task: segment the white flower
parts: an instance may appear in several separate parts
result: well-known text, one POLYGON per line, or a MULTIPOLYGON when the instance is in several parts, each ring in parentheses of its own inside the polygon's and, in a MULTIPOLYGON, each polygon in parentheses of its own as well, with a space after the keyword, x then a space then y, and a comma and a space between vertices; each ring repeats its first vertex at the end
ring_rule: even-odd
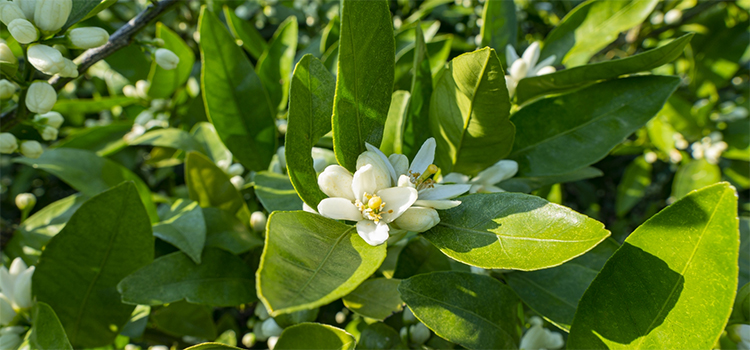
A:
POLYGON ((13 20, 7 25, 8 29, 11 34, 19 43, 24 44, 28 44, 35 41, 39 38, 39 33, 35 26, 32 23, 25 19, 18 18, 13 20))
POLYGON ((0 292, 0 325, 4 326, 9 324, 15 317, 16 313, 12 305, 12 303, 9 299, 4 293, 0 292))
POLYGON ((34 121, 50 126, 58 130, 62 124, 63 124, 64 120, 63 116, 57 112, 52 111, 44 114, 39 114, 34 117, 34 121))
POLYGON ((161 48, 156 50, 155 54, 155 58, 156 62, 162 69, 169 70, 175 69, 178 65, 180 61, 179 57, 171 51, 167 49, 161 48))
POLYGON ((541 62, 538 62, 540 54, 539 42, 533 42, 523 53, 521 58, 510 44, 506 46, 506 60, 509 74, 505 76, 509 94, 512 98, 515 92, 515 89, 519 81, 524 78, 542 75, 552 73, 556 71, 554 67, 550 65, 555 61, 556 56, 552 55, 541 62))
POLYGON ((10 154, 14 152, 18 149, 18 142, 14 135, 10 133, 0 133, 0 153, 6 154, 10 154))
POLYGON ((2 42, 0 42, 0 63, 5 64, 11 65, 12 66, 17 65, 18 61, 17 59, 10 48, 6 43, 2 42))
POLYGON ((7 327, 0 330, 0 349, 13 349, 22 343, 22 339, 19 334, 23 332, 23 327, 7 327))
POLYGON ((39 114, 45 114, 50 112, 57 100, 57 94, 53 87, 49 83, 38 81, 31 84, 27 91, 25 102, 27 107, 31 112, 39 114))
POLYGON ((37 201, 35 196, 30 193, 22 193, 17 195, 15 199, 15 203, 19 210, 23 211, 28 209, 29 210, 34 207, 37 201))
POLYGON ((43 150, 40 143, 36 141, 22 141, 20 149, 21 154, 29 158, 35 159, 40 157, 43 152, 43 150))
POLYGON ((77 28, 70 30, 67 36, 73 46, 82 49, 96 48, 107 43, 109 39, 109 33, 104 29, 96 27, 87 27, 83 28, 77 28))
POLYGON ((3 79, 1 80, 0 81, 0 100, 4 100, 9 99, 15 94, 16 90, 16 85, 12 82, 8 80, 4 79, 3 79))
POLYGON ((43 73, 53 75, 58 73, 65 69, 65 59, 59 51, 49 46, 40 44, 36 44, 29 47, 27 53, 29 61, 34 67, 43 73))
POLYGON ((42 130, 41 135, 42 139, 46 141, 53 141, 57 139, 58 135, 58 130, 55 128, 51 126, 45 126, 42 130))
POLYGON ((251 214, 250 220, 250 224, 252 229, 257 232, 261 232, 265 231, 267 221, 267 217, 263 212, 259 211, 256 211, 251 214))
POLYGON ((750 349, 750 325, 744 324, 736 324, 729 327, 728 331, 728 335, 731 340, 737 343, 737 349, 742 350, 746 350, 750 349))
POLYGON ((543 323, 542 319, 536 316, 530 318, 529 322, 532 326, 528 329, 521 339, 519 347, 520 350, 537 350, 544 349, 553 350, 562 348, 564 344, 563 336, 560 333, 554 332, 542 327, 543 323))
POLYGON ((34 22, 39 29, 45 32, 51 33, 58 32, 67 21, 73 5, 72 0, 36 0, 34 15, 34 22))
POLYGON ((27 19, 33 19, 34 17, 36 2, 36 0, 14 0, 14 3, 22 10, 24 14, 27 19))
POLYGON ((26 17, 22 10, 15 3, 9 2, 0 2, 0 19, 6 26, 12 21, 16 19, 26 19, 26 17))
POLYGON ((0 289, 12 306, 16 311, 29 308, 33 305, 31 295, 31 281, 35 268, 34 266, 29 267, 19 258, 15 258, 11 264, 10 269, 4 267, 0 267, 0 289))
POLYGON ((504 192, 504 190, 494 185, 512 177, 518 172, 518 166, 517 162, 510 160, 501 160, 479 173, 475 177, 470 179, 469 176, 458 173, 452 173, 448 174, 442 178, 442 182, 466 183, 471 185, 470 193, 483 193, 504 192))
POLYGON ((245 183, 244 178, 241 176, 234 176, 230 178, 230 181, 236 189, 241 190, 243 187, 245 183))
POLYGON ((718 132, 713 132, 708 136, 702 138, 700 142, 693 143, 691 147, 691 154, 694 159, 698 159, 705 158, 707 162, 714 164, 718 164, 722 153, 728 148, 728 144, 722 140, 722 134, 718 132))

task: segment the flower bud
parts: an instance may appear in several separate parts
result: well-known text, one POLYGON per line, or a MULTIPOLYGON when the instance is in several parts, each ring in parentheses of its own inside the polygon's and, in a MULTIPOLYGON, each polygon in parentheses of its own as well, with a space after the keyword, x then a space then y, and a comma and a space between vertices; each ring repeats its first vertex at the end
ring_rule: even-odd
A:
POLYGON ((416 232, 423 232, 428 230, 438 224, 440 220, 437 211, 431 208, 415 207, 410 207, 400 216, 393 222, 398 228, 405 230, 416 232))
POLYGON ((72 61, 66 58, 64 58, 64 67, 58 74, 62 77, 74 78, 78 77, 79 73, 78 72, 78 66, 72 61))
POLYGON ((509 71, 514 80, 518 81, 525 77, 527 73, 529 68, 526 62, 522 59, 517 59, 510 68, 509 71))
POLYGON ((682 11, 678 9, 673 9, 669 11, 664 15, 664 23, 668 25, 670 25, 678 23, 682 18, 682 11))
POLYGON ((15 3, 7 2, 0 2, 0 21, 7 26, 11 22, 16 19, 26 19, 26 17, 22 10, 15 3))
POLYGON ((43 73, 50 75, 59 74, 66 66, 65 59, 59 51, 49 46, 40 44, 36 44, 29 47, 27 53, 29 62, 37 69, 43 73))
POLYGON ((15 199, 15 203, 18 208, 23 211, 25 210, 29 210, 34 207, 37 201, 35 196, 30 193, 22 193, 17 195, 15 199))
POLYGON ((157 64, 163 69, 167 70, 171 70, 176 68, 180 61, 179 57, 171 51, 167 49, 161 48, 156 50, 155 55, 155 59, 157 64))
POLYGON ((134 98, 138 97, 137 91, 134 85, 127 85, 123 87, 122 92, 124 96, 134 98))
POLYGON ((45 126, 42 130, 40 134, 41 134, 43 140, 48 141, 53 141, 57 139, 58 135, 58 130, 55 128, 51 126, 45 126))
POLYGON ((35 11, 36 0, 13 0, 16 5, 22 10, 26 18, 30 20, 33 20, 35 11))
POLYGON ((267 218, 265 214, 260 211, 256 211, 251 214, 250 223, 252 229, 257 232, 261 232, 265 231, 266 224, 267 222, 267 218))
POLYGON ((48 125, 58 130, 63 123, 64 119, 60 113, 52 111, 45 114, 37 115, 35 116, 34 121, 44 124, 48 125))
POLYGON ((269 318, 263 322, 262 326, 262 330, 263 334, 269 337, 275 336, 279 336, 282 332, 283 330, 284 329, 279 326, 278 325, 273 318, 269 318))
POLYGON ((25 102, 27 107, 31 112, 39 114, 46 114, 52 109, 57 100, 57 95, 53 87, 46 82, 37 81, 31 84, 27 92, 25 102))
POLYGON ((0 64, 16 65, 18 64, 18 60, 17 59, 10 48, 6 43, 0 43, 0 64))
MULTIPOLYGON (((19 334, 13 333, 9 333, 0 335, 0 349, 14 349, 22 343, 22 339, 19 334)), ((15 312, 14 315, 15 317, 15 312)))
POLYGON ((360 154, 357 160, 356 167, 358 169, 368 164, 372 165, 376 186, 377 189, 392 187, 392 181, 387 166, 377 153, 370 151, 366 151, 360 154))
POLYGON ((242 337, 241 342, 246 348, 251 348, 255 345, 256 341, 256 336, 253 332, 248 332, 242 337))
POLYGON ((241 190, 245 183, 244 178, 241 176, 232 176, 234 177, 230 178, 230 181, 236 189, 241 190))
POLYGON ((243 174, 245 169, 244 168, 240 163, 237 163, 233 164, 228 168, 227 173, 232 176, 239 176, 243 174))
POLYGON ((40 143, 36 141, 23 141, 20 148, 21 154, 29 158, 33 158, 34 159, 38 158, 42 155, 43 151, 40 143))
POLYGON ((148 96, 148 92, 150 85, 149 81, 143 80, 138 80, 135 85, 136 91, 138 96, 142 98, 147 98, 148 96))
POLYGON ((0 153, 6 154, 10 154, 14 152, 18 149, 18 144, 17 140, 13 134, 5 132, 7 133, 0 133, 0 153))
POLYGON ((4 293, 6 292, 0 292, 0 325, 4 326, 8 324, 15 318, 16 314, 15 310, 14 310, 10 301, 4 293))
POLYGON ((28 44, 35 41, 39 38, 39 32, 33 24, 27 20, 18 18, 12 21, 7 25, 8 29, 11 34, 19 43, 24 44, 28 44))
POLYGON ((73 46, 82 49, 87 49, 99 47, 107 43, 109 39, 109 33, 104 29, 96 27, 87 27, 85 28, 76 28, 69 31, 67 36, 73 46))
POLYGON ((421 322, 416 324, 409 327, 409 331, 410 339, 412 343, 421 345, 425 343, 429 338, 431 334, 429 329, 421 322))
POLYGON ((322 192, 323 192, 330 197, 355 198, 352 188, 352 183, 353 177, 346 169, 338 165, 329 165, 318 177, 318 184, 322 192))
POLYGON ((0 80, 0 100, 4 100, 9 99, 15 94, 16 90, 16 85, 8 80, 4 79, 0 80))
POLYGON ((267 339, 267 345, 269 349, 270 350, 274 350, 275 347, 280 337, 281 336, 272 336, 267 339))
POLYGON ((72 8, 73 3, 72 0, 36 0, 34 15, 34 22, 39 29, 45 32, 54 33, 60 30, 67 21, 72 8))

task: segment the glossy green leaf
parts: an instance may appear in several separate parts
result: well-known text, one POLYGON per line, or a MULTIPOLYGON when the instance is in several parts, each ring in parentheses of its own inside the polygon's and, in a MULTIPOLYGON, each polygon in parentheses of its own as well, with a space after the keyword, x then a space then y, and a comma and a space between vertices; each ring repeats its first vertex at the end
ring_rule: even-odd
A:
POLYGON ((539 100, 528 105, 513 115, 512 119, 517 129, 513 152, 509 157, 519 163, 519 175, 524 176, 545 176, 563 174, 592 164, 606 156, 610 150, 632 133, 641 127, 659 111, 679 83, 679 78, 660 76, 639 76, 604 82, 593 85, 569 94, 539 100))
POLYGON ((180 302, 172 303, 151 313, 150 318, 153 322, 154 326, 165 333, 176 337, 189 336, 196 337, 200 339, 215 339, 217 335, 216 327, 213 321, 212 310, 209 306, 192 304, 181 300, 180 302))
POLYGON ((750 283, 750 218, 746 216, 742 216, 740 219, 740 228, 741 242, 739 258, 739 285, 750 283))
POLYGON ((287 105, 290 81, 297 44, 298 32, 297 20, 295 16, 291 16, 280 24, 269 43, 267 48, 258 60, 256 72, 268 94, 273 111, 286 109, 287 105))
POLYGON ((202 208, 215 207, 233 213, 244 222, 249 222, 250 212, 241 194, 229 180, 229 176, 206 157, 196 152, 189 152, 186 158, 185 165, 185 182, 189 192, 190 199, 197 201, 202 208))
POLYGON ((72 8, 67 20, 63 26, 60 30, 61 33, 63 33, 69 28, 76 23, 84 18, 88 13, 99 5, 104 0, 78 0, 71 2, 73 3, 72 8))
POLYGON ((410 99, 405 118, 401 153, 406 154, 411 160, 415 156, 421 146, 430 136, 429 121, 429 106, 433 88, 431 65, 429 53, 421 27, 417 26, 415 33, 415 43, 413 63, 413 71, 410 92, 410 99))
POLYGON ((671 62, 681 55, 685 47, 691 40, 694 34, 686 34, 662 46, 630 57, 575 67, 558 71, 554 73, 521 79, 516 90, 517 101, 521 103, 541 95, 558 93, 581 87, 600 80, 612 79, 622 75, 636 73, 650 70, 671 62))
POLYGON ((224 163, 229 164, 232 162, 232 153, 224 145, 218 135, 215 128, 212 124, 205 122, 200 122, 194 126, 190 133, 192 137, 197 143, 201 144, 203 150, 205 150, 205 154, 216 164, 224 163))
POLYGON ((409 103, 410 94, 406 91, 400 90, 393 93, 389 110, 385 125, 383 137, 380 148, 384 154, 403 153, 403 146, 404 132, 406 120, 406 114, 409 103))
POLYGON ((634 160, 626 167, 622 179, 617 188, 617 195, 615 205, 615 210, 618 216, 621 217, 628 213, 644 196, 646 190, 651 183, 652 165, 645 161, 644 157, 640 156, 634 160))
POLYGON ((184 350, 237 350, 241 348, 239 348, 220 343, 206 342, 208 343, 203 343, 190 347, 189 347, 184 350))
POLYGON ((206 153, 202 145, 198 142, 186 131, 174 128, 167 128, 150 131, 138 137, 129 143, 132 145, 147 145, 177 149, 186 151, 187 152, 193 151, 202 153, 206 153))
POLYGON ((415 275, 438 271, 450 271, 451 267, 449 259, 438 249, 428 241, 422 237, 416 237, 409 242, 399 253, 396 267, 393 274, 393 278, 399 279, 403 279, 411 277, 415 275))
POLYGON ((418 275, 402 281, 398 288, 402 298, 419 320, 441 337, 470 349, 516 349, 519 343, 519 333, 517 329, 521 324, 517 316, 519 300, 511 288, 488 276, 456 272, 433 272, 433 273, 418 275))
POLYGON ((359 337, 357 345, 357 349, 409 349, 403 343, 398 332, 384 323, 380 322, 376 322, 368 325, 363 329, 359 337))
POLYGON ((387 1, 383 0, 362 1, 350 0, 343 0, 341 12, 341 28, 334 108, 332 121, 334 149, 338 163, 354 172, 357 158, 365 149, 365 141, 379 148, 389 107, 393 87, 395 47, 391 16, 387 1))
POLYGON ((432 135, 436 138, 437 146, 435 161, 444 173, 457 172, 472 175, 492 165, 510 153, 516 128, 509 119, 510 104, 502 66, 494 50, 486 48, 456 57, 449 64, 436 84, 430 103, 430 127, 432 135))
POLYGON ((132 122, 114 122, 107 125, 101 125, 87 128, 70 134, 63 140, 55 144, 55 148, 72 148, 88 150, 94 152, 100 156, 106 156, 115 152, 127 146, 127 142, 122 138, 132 130, 132 122))
POLYGON ((598 177, 602 176, 603 172, 601 170, 591 167, 585 167, 558 175, 544 176, 537 176, 525 177, 521 176, 517 177, 513 177, 504 181, 500 182, 497 186, 509 192, 518 192, 529 193, 539 188, 550 185, 561 183, 571 182, 598 177))
POLYGON ((516 47, 516 42, 518 25, 516 17, 516 8, 514 2, 510 1, 486 1, 483 8, 482 16, 483 24, 481 28, 481 42, 480 47, 490 47, 496 50, 503 59, 507 44, 516 47))
MULTIPOLYGON (((433 78, 444 69, 447 60, 450 55, 453 42, 453 34, 442 34, 436 36, 430 41, 425 43, 425 47, 427 54, 425 59, 429 64, 433 78)), ((419 50, 412 48, 403 52, 403 54, 397 57, 395 68, 395 81, 394 90, 410 90, 413 78, 415 54, 419 56, 419 50)))
POLYGON ((743 120, 739 120, 727 123, 727 127, 723 132, 724 140, 728 145, 726 152, 722 153, 722 157, 730 159, 747 161, 750 157, 750 133, 745 132, 750 126, 750 119, 745 119, 743 120))
POLYGON ((38 159, 22 158, 15 158, 14 161, 51 173, 62 180, 75 189, 87 196, 93 196, 105 191, 125 181, 133 181, 140 197, 147 211, 152 222, 158 222, 156 208, 152 201, 150 189, 139 177, 121 165, 106 158, 99 157, 94 153, 88 151, 68 148, 46 150, 38 159))
POLYGON ((263 241, 255 232, 250 232, 246 226, 236 217, 232 214, 217 208, 203 208, 203 215, 207 232, 205 244, 206 247, 214 247, 222 249, 234 254, 241 254, 263 245, 263 241))
POLYGON ((94 99, 62 99, 56 102, 52 110, 60 113, 64 115, 77 114, 99 113, 104 110, 108 110, 118 106, 125 107, 138 102, 137 98, 121 96, 117 96, 115 97, 105 97, 94 99))
POLYGON ((355 338, 344 330, 324 324, 314 323, 303 323, 285 329, 279 338, 274 348, 280 350, 304 350, 302 349, 319 350, 328 349, 333 350, 337 349, 344 350, 349 350, 354 349, 356 342, 355 338))
POLYGON ((382 321, 390 315, 403 309, 403 302, 400 297, 397 288, 400 280, 396 279, 380 278, 376 278, 365 281, 361 284, 353 291, 343 298, 344 305, 349 309, 360 315, 382 321))
POLYGON ((608 261, 582 297, 572 325, 567 347, 571 349, 616 348, 651 349, 676 349, 680 348, 709 349, 716 343, 729 317, 737 288, 738 225, 737 214, 737 193, 726 183, 721 183, 693 192, 655 215, 634 231, 608 261))
POLYGON ((747 323, 750 319, 750 284, 746 284, 741 287, 737 294, 733 307, 732 313, 730 317, 729 323, 740 322, 747 323))
POLYGON ((315 309, 302 310, 294 312, 288 314, 284 314, 274 317, 274 320, 280 327, 285 328, 301 323, 306 322, 313 322, 317 319, 319 312, 319 308, 313 308, 315 309))
POLYGON ((356 228, 318 215, 301 211, 295 212, 275 212, 270 215, 266 235, 266 242, 257 275, 257 285, 258 295, 271 315, 275 315, 322 306, 348 294, 375 272, 386 256, 386 246, 382 245, 374 247, 367 244, 356 232, 356 228))
POLYGON ((33 324, 29 338, 29 345, 32 350, 46 350, 51 349, 68 350, 74 350, 69 342, 63 326, 52 308, 47 304, 43 302, 37 302, 34 307, 32 316, 33 324))
POLYGON ((558 26, 551 31, 545 40, 540 59, 544 59, 552 55, 556 56, 555 65, 561 63, 569 67, 579 66, 587 63, 591 57, 615 40, 620 33, 638 25, 646 19, 658 3, 658 0, 589 0, 578 6, 564 17, 558 26))
POLYGON ((161 257, 122 280, 118 285, 118 290, 122 296, 122 301, 130 304, 153 305, 159 305, 171 303, 184 299, 190 303, 214 306, 234 306, 252 302, 256 300, 254 272, 242 259, 226 251, 214 248, 206 248, 203 254, 202 262, 198 264, 194 263, 187 255, 181 252, 172 253, 161 257))
POLYGON ((507 193, 477 194, 461 197, 462 204, 455 208, 440 212, 440 223, 425 233, 423 236, 449 257, 470 265, 485 268, 495 268, 525 270, 534 270, 556 266, 583 254, 607 238, 610 234, 601 223, 563 206, 548 202, 540 197, 523 194, 507 193))
POLYGON ((315 209, 319 202, 327 197, 319 188, 317 181, 317 175, 311 155, 312 149, 321 137, 331 131, 331 116, 333 112, 333 102, 335 90, 335 79, 320 61, 311 55, 305 55, 296 66, 292 78, 287 121, 287 131, 285 141, 285 157, 290 180, 300 198, 315 209))
POLYGON ((200 22, 202 69, 201 77, 203 98, 205 102, 206 113, 225 145, 246 168, 257 171, 266 169, 276 151, 276 126, 274 120, 276 111, 252 65, 242 50, 236 45, 232 37, 218 18, 204 7, 201 11, 200 22))
POLYGON ((523 302, 548 320, 562 329, 569 331, 578 304, 585 291, 610 256, 620 247, 614 239, 607 239, 587 253, 560 266, 548 269, 526 272, 518 271, 503 275, 506 281, 510 287, 514 289, 523 302))
POLYGON ((689 162, 680 166, 675 175, 672 186, 672 192, 671 196, 677 199, 681 198, 691 192, 719 182, 721 181, 721 170, 718 165, 712 164, 702 158, 700 159, 690 160, 689 162))
POLYGON ((50 305, 55 311, 65 329, 71 343, 75 347, 94 347, 106 345, 113 341, 129 318, 134 306, 121 304, 116 288, 117 282, 139 268, 151 262, 153 258, 154 241, 148 216, 132 182, 127 182, 90 199, 75 212, 61 232, 51 239, 44 250, 32 279, 32 290, 37 299, 50 305))
POLYGON ((181 199, 177 199, 171 207, 167 217, 163 218, 163 221, 153 226, 153 235, 173 245, 181 250, 197 264, 201 264, 201 255, 206 239, 206 226, 202 211, 197 202, 181 199))
POLYGON ((272 172, 265 171, 255 174, 254 181, 255 194, 261 202, 263 206, 269 213, 275 211, 293 211, 302 209, 302 201, 295 190, 288 176, 272 172))
POLYGON ((177 67, 171 70, 166 70, 157 65, 155 59, 152 63, 148 80, 150 84, 148 91, 148 96, 152 98, 169 98, 176 90, 187 82, 195 62, 195 55, 193 51, 179 35, 160 22, 156 24, 156 37, 164 40, 164 48, 169 50, 176 54, 179 59, 177 67))
POLYGON ((259 59, 266 50, 268 45, 262 36, 251 22, 243 20, 237 16, 231 8, 224 6, 223 10, 228 26, 234 37, 242 41, 242 46, 254 59, 259 59))

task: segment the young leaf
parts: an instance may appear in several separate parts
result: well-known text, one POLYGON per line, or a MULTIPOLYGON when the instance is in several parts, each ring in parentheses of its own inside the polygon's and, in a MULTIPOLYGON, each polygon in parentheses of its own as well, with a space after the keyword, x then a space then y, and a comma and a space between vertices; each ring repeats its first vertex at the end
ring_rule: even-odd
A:
POLYGON ((279 338, 274 348, 278 350, 289 350, 308 349, 312 350, 319 349, 334 350, 338 349, 343 350, 353 350, 356 344, 355 338, 344 330, 324 324, 314 323, 302 323, 285 329, 279 338))
POLYGON ((519 300, 511 288, 490 277, 474 274, 455 272, 433 272, 433 273, 418 275, 402 281, 398 288, 402 298, 419 320, 441 337, 470 349, 516 349, 519 342, 519 333, 517 329, 520 325, 517 315, 519 300))
POLYGON ((29 338, 29 343, 31 350, 45 350, 49 349, 70 350, 74 350, 69 342, 63 326, 52 308, 47 304, 41 301, 36 303, 32 314, 33 326, 29 338))
POLYGON ((293 211, 302 209, 302 201, 296 192, 289 178, 285 175, 272 172, 265 171, 255 174, 254 178, 255 186, 255 194, 269 213, 275 211, 293 211))
POLYGON ((334 108, 332 121, 333 131, 334 149, 338 163, 354 172, 358 156, 366 150, 365 141, 377 147, 380 146, 393 88, 395 47, 391 17, 387 1, 383 0, 360 1, 354 0, 342 0, 341 28, 334 108))
POLYGON ((496 50, 501 58, 504 58, 507 44, 516 47, 517 30, 518 26, 516 16, 516 10, 514 1, 486 1, 483 8, 482 17, 483 23, 480 34, 482 39, 480 47, 490 47, 496 50))
POLYGON ((610 150, 643 125, 656 114, 679 84, 679 78, 662 76, 638 76, 599 83, 565 95, 543 99, 530 104, 514 114, 512 120, 516 124, 517 132, 512 154, 508 157, 518 162, 520 176, 546 176, 563 174, 592 164, 606 156, 610 150))
POLYGON ((677 199, 681 198, 686 195, 691 191, 703 188, 721 181, 721 170, 718 165, 712 164, 702 158, 700 159, 690 160, 689 162, 680 166, 675 175, 673 182, 671 196, 677 199))
POLYGON ((161 257, 122 280, 117 286, 124 303, 147 305, 159 305, 171 303, 184 299, 190 303, 214 306, 234 306, 252 302, 256 300, 254 274, 251 268, 240 258, 223 250, 212 248, 206 248, 203 254, 203 258, 201 264, 196 264, 185 254, 181 252, 172 253, 161 257))
POLYGON ((187 255, 197 264, 201 264, 201 256, 206 238, 206 226, 202 211, 197 202, 181 199, 177 199, 172 206, 167 216, 163 221, 153 226, 153 232, 155 236, 177 247, 187 255))
POLYGON ((176 68, 168 70, 159 67, 155 59, 152 63, 148 80, 150 84, 148 91, 148 96, 152 98, 168 98, 181 86, 187 82, 195 62, 195 55, 192 49, 181 39, 179 35, 160 22, 156 24, 156 37, 164 40, 164 48, 169 50, 176 54, 179 58, 179 62, 176 68))
POLYGON ((509 119, 510 104, 503 71, 494 49, 486 48, 456 57, 449 64, 436 84, 431 100, 429 113, 431 134, 436 138, 437 148, 435 161, 444 173, 457 172, 468 174, 475 174, 502 159, 510 152, 516 128, 509 119))
POLYGON ((75 212, 61 232, 51 239, 44 250, 32 279, 32 289, 37 299, 50 305, 56 312, 73 347, 96 347, 110 344, 130 317, 134 306, 121 304, 116 285, 123 278, 153 260, 154 241, 148 216, 132 182, 126 182, 90 199, 75 212))
POLYGON ((186 158, 185 167, 185 182, 191 199, 198 202, 201 207, 216 207, 234 214, 244 222, 249 222, 250 216, 250 212, 242 196, 230 181, 228 175, 207 158, 199 153, 193 152, 189 152, 186 158))
POLYGON ((640 156, 631 162, 626 168, 622 179, 617 189, 617 195, 615 205, 615 211, 618 217, 622 217, 630 211, 643 197, 646 189, 651 183, 652 165, 645 161, 644 157, 640 156))
POLYGON ((311 55, 305 55, 296 66, 292 77, 288 117, 287 131, 285 139, 285 157, 290 180, 300 198, 315 209, 319 202, 327 197, 319 188, 311 152, 313 147, 322 136, 331 131, 331 119, 335 89, 335 79, 320 61, 311 55))
POLYGON ((403 303, 396 288, 401 281, 397 279, 379 278, 374 278, 364 282, 353 291, 343 298, 344 305, 349 309, 360 315, 382 321, 390 315, 403 309, 403 303))
POLYGON ((539 197, 524 194, 503 192, 505 193, 477 194, 461 197, 462 204, 452 209, 441 211, 439 224, 425 233, 423 236, 449 257, 470 265, 489 269, 494 268, 524 270, 535 270, 557 266, 582 254, 591 249, 610 235, 601 223, 576 212, 566 207, 551 203, 539 197))
POLYGON ((432 77, 428 47, 425 42, 421 26, 417 25, 415 32, 415 43, 413 63, 413 75, 411 83, 410 98, 405 118, 405 124, 403 130, 403 142, 402 153, 407 155, 411 160, 415 156, 422 144, 430 137, 429 122, 429 104, 433 89, 432 77))
POLYGON ((286 109, 290 82, 289 80, 292 73, 293 63, 297 46, 298 30, 298 24, 295 16, 291 16, 281 23, 263 54, 258 60, 256 71, 268 94, 273 111, 286 109))
POLYGON ((201 85, 207 114, 225 145, 246 168, 258 171, 267 169, 272 157, 276 151, 276 126, 274 121, 276 109, 269 99, 266 91, 248 59, 218 18, 204 7, 201 11, 199 28, 202 40, 200 45, 202 61, 201 85))
POLYGON ((573 322, 567 346, 572 349, 613 348, 698 348, 709 349, 715 344, 723 330, 731 311, 737 287, 738 228, 737 211, 737 195, 734 189, 725 182, 693 192, 655 215, 634 231, 608 261, 583 295, 573 322))
POLYGON ((389 155, 393 153, 403 153, 403 149, 404 129, 406 121, 406 113, 409 103, 410 94, 406 91, 400 90, 393 93, 388 115, 385 126, 383 137, 380 148, 383 153, 389 155))
POLYGON ((268 45, 251 21, 246 21, 238 17, 230 7, 224 5, 223 10, 229 28, 234 37, 242 41, 242 46, 254 59, 259 59, 263 53, 267 50, 268 45))
POLYGON ((258 295, 272 316, 322 306, 348 294, 378 269, 386 254, 385 245, 373 247, 364 242, 356 232, 356 228, 318 215, 301 211, 294 212, 275 212, 270 215, 266 235, 266 242, 257 274, 257 285, 258 295))

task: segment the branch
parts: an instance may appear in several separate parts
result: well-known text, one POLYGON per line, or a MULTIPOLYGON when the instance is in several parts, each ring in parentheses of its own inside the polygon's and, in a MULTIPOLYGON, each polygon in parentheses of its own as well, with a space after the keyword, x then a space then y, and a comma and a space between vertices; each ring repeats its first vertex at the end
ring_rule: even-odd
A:
MULTIPOLYGON (((111 35, 109 41, 103 46, 85 51, 82 55, 75 59, 78 65, 78 70, 80 76, 95 63, 109 56, 118 50, 130 44, 134 36, 149 24, 150 22, 158 17, 173 5, 177 4, 179 0, 162 0, 157 3, 145 9, 111 35)), ((9 130, 19 122, 15 108, 0 115, 1 129, 5 131, 9 130)), ((69 78, 62 78, 57 74, 47 81, 58 91, 66 84, 73 79, 69 78)))

